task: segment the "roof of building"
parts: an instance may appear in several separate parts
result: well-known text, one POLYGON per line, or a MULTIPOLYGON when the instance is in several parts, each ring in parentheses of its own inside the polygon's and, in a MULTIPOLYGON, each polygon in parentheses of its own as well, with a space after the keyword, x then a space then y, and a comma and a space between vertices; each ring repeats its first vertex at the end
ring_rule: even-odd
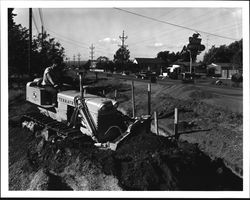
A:
POLYGON ((137 64, 144 64, 142 63, 151 64, 165 64, 167 63, 163 60, 159 58, 135 58, 133 62, 137 64))
MULTIPOLYGON (((189 62, 184 62, 178 61, 173 64, 179 65, 190 66, 190 62, 188 61, 189 62)), ((205 64, 202 63, 192 62, 192 66, 195 67, 202 66, 205 64)))
POLYGON ((211 64, 207 66, 212 67, 220 67, 226 69, 226 68, 229 69, 234 68, 238 68, 241 66, 239 64, 233 63, 211 63, 211 64))

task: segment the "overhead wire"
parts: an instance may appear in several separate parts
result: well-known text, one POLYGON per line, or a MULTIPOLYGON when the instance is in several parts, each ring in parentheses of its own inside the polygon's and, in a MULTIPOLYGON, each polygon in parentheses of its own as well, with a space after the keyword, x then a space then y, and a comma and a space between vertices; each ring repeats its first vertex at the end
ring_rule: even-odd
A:
POLYGON ((155 21, 169 25, 177 27, 184 29, 206 34, 211 35, 222 38, 232 40, 239 40, 234 38, 218 35, 219 34, 210 33, 205 31, 192 28, 181 25, 176 24, 161 20, 155 18, 140 14, 133 12, 123 9, 115 7, 114 8, 114 9, 134 15, 138 16, 151 20, 155 21))
MULTIPOLYGON (((49 28, 47 27, 46 29, 50 31, 51 32, 53 33, 51 34, 52 33, 49 34, 54 36, 54 37, 59 39, 65 42, 74 46, 75 46, 85 49, 89 49, 89 48, 88 44, 74 40, 68 38, 62 35, 55 32, 49 28), (82 46, 85 45, 87 46, 82 46)), ((44 20, 43 16, 42 9, 39 8, 38 11, 39 9, 39 14, 42 26, 45 28, 44 26, 44 20)), ((96 49, 96 51, 102 52, 104 53, 108 53, 100 50, 98 50, 96 49)), ((38 31, 38 28, 37 29, 38 31)))
POLYGON ((56 31, 51 30, 51 28, 47 27, 47 31, 48 30, 53 33, 61 37, 62 38, 64 38, 68 40, 73 42, 83 44, 81 45, 86 45, 86 49, 87 48, 90 46, 88 44, 74 40, 60 34, 55 32, 56 31))
POLYGON ((56 35, 52 33, 52 35, 50 32, 50 35, 55 36, 55 37, 61 39, 59 40, 63 40, 63 41, 68 43, 69 44, 74 45, 72 46, 77 46, 85 49, 89 49, 88 48, 79 44, 73 42, 61 37, 56 35))
POLYGON ((33 22, 34 24, 38 34, 39 34, 39 30, 37 25, 36 22, 35 17, 32 9, 32 16, 33 22))
MULTIPOLYGON (((193 24, 192 22, 191 25, 193 25, 200 24, 204 19, 205 16, 207 18, 214 14, 213 9, 209 9, 211 10, 211 12, 207 12, 204 14, 199 15, 194 17, 194 19, 192 19, 193 24)), ((173 32, 176 37, 176 35, 181 33, 179 30, 178 33, 176 29, 168 30, 170 29, 166 30, 167 29, 163 30, 165 32, 160 32, 162 33, 158 36, 167 35, 165 34, 171 35, 173 32)), ((183 24, 184 24, 190 21, 190 18, 185 17, 185 15, 183 15, 184 17, 180 19, 184 19, 184 21, 179 22, 183 24)), ((140 42, 139 43, 146 41, 148 41, 148 40, 147 38, 146 40, 143 40, 140 42)), ((132 43, 132 45, 137 45, 137 41, 136 43, 132 43)), ((220 16, 224 16, 226 14, 221 15, 219 12, 220 16)), ((172 19, 174 18, 168 18, 168 20, 172 19)), ((152 40, 155 38, 150 38, 152 39, 149 39, 150 40, 152 40)), ((232 26, 231 24, 230 27, 232 26)), ((164 16, 163 14, 162 16, 164 16)), ((207 33, 206 35, 208 35, 207 33)))
POLYGON ((42 10, 41 8, 38 8, 39 12, 39 14, 42 26, 45 28, 43 19, 42 10))
MULTIPOLYGON (((175 30, 168 30, 164 32, 162 32, 162 33, 158 35, 158 40, 161 37, 164 37, 164 34, 166 38, 167 37, 170 35, 172 35, 173 32, 175 36, 175 37, 179 35, 180 34, 182 34, 182 32, 178 31, 178 32, 175 30)), ((232 25, 228 25, 224 27, 220 27, 217 29, 215 30, 218 31, 222 30, 225 31, 230 32, 230 31, 235 29, 236 27, 234 26, 239 26, 239 24, 236 24, 232 25)), ((151 37, 147 39, 146 39, 133 43, 129 44, 129 46, 133 46, 138 45, 143 42, 146 42, 151 41, 156 39, 152 37, 151 37)), ((209 34, 205 34, 206 36, 210 36, 209 34)), ((160 39, 162 40, 164 38, 160 39)))
MULTIPOLYGON (((53 33, 54 33, 54 37, 55 35, 56 37, 64 39, 64 41, 72 42, 72 44, 76 44, 76 45, 86 49, 89 49, 89 45, 85 43, 81 42, 71 39, 69 39, 69 38, 57 33, 53 31, 49 28, 46 29, 48 30, 53 33), (86 46, 83 46, 84 45, 86 46)), ((95 51, 103 52, 104 53, 108 53, 106 52, 105 52, 102 50, 95 49, 95 51)), ((97 48, 99 48, 98 46, 97 48)))
MULTIPOLYGON (((89 47, 87 47, 80 44, 82 43, 78 44, 80 43, 75 41, 62 36, 57 36, 60 35, 51 30, 47 28, 49 31, 53 33, 51 34, 52 33, 49 34, 69 44, 73 46, 76 46, 84 49, 89 50, 89 47)), ((98 51, 102 53, 109 54, 111 55, 113 53, 108 53, 101 50, 95 49, 95 51, 98 51)))

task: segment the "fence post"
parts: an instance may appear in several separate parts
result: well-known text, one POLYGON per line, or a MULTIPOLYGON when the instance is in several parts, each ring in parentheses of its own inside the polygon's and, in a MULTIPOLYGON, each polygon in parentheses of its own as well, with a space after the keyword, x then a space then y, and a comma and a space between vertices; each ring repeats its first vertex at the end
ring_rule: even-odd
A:
POLYGON ((155 111, 154 114, 154 119, 155 131, 156 135, 159 135, 158 128, 158 118, 157 111, 155 111))
POLYGON ((114 100, 117 100, 117 90, 115 90, 114 96, 114 100))
POLYGON ((177 139, 179 138, 178 127, 178 123, 179 119, 177 118, 179 118, 178 113, 178 108, 175 108, 175 112, 174 127, 174 132, 175 136, 174 134, 176 140, 177 139))
POLYGON ((135 102, 134 89, 134 81, 132 81, 131 84, 132 98, 132 116, 134 119, 135 115, 135 102))
POLYGON ((86 94, 87 90, 86 92, 87 88, 84 88, 84 97, 86 97, 86 94))
POLYGON ((151 115, 151 85, 152 84, 148 83, 148 115, 151 115))

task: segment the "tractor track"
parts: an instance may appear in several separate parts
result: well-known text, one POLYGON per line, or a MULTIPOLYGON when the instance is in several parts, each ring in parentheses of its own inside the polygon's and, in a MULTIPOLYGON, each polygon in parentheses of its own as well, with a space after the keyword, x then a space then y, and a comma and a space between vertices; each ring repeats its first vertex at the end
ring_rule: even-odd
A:
POLYGON ((51 118, 39 113, 35 112, 31 113, 25 114, 22 116, 22 121, 29 120, 34 122, 38 125, 38 129, 46 128, 47 129, 56 132, 58 136, 65 138, 66 137, 76 138, 82 136, 82 134, 79 129, 75 128, 72 128, 61 122, 59 122, 51 118))

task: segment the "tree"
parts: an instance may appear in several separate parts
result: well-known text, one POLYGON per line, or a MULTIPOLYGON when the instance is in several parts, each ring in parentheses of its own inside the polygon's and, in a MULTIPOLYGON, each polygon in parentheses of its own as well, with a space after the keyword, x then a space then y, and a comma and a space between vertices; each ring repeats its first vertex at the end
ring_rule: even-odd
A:
MULTIPOLYGON (((29 36, 28 32, 29 32, 27 28, 23 28, 20 24, 18 25, 14 22, 14 18, 17 14, 13 14, 13 8, 9 8, 8 11, 8 52, 9 74, 18 74, 22 75, 28 72, 28 54, 29 36)), ((31 60, 32 58, 31 67, 31 74, 37 73, 41 75, 41 74, 46 67, 51 64, 54 57, 60 57, 62 60, 64 56, 64 49, 59 42, 55 42, 55 38, 49 38, 49 34, 40 34, 36 37, 32 38, 32 43, 31 60)))
POLYGON ((205 47, 201 42, 202 39, 198 37, 201 36, 197 33, 195 33, 191 36, 193 37, 189 37, 189 44, 183 46, 181 52, 174 53, 174 52, 171 53, 168 51, 159 52, 157 55, 157 58, 160 58, 168 63, 173 63, 177 61, 178 60, 185 62, 189 62, 190 60, 190 53, 191 55, 192 61, 195 62, 197 58, 197 54, 198 56, 205 48, 205 47))
POLYGON ((101 56, 97 58, 97 63, 96 67, 99 69, 104 69, 105 71, 109 71, 113 72, 114 70, 114 66, 113 62, 108 59, 108 58, 104 56, 101 56))
POLYGON ((203 51, 205 50, 205 46, 202 44, 201 43, 202 39, 198 37, 201 35, 199 33, 195 33, 191 36, 193 37, 189 37, 189 42, 187 46, 184 46, 181 52, 181 55, 182 61, 190 61, 190 55, 191 57, 193 62, 195 62, 197 58, 197 54, 198 55, 203 51))
POLYGON ((8 11, 8 56, 9 74, 18 74, 22 75, 28 71, 27 67, 28 65, 28 48, 29 36, 28 31, 27 29, 22 27, 20 24, 18 26, 14 21, 14 17, 17 14, 13 14, 13 8, 9 8, 8 11))
POLYGON ((228 48, 234 53, 232 53, 233 55, 230 61, 232 62, 230 63, 240 64, 238 65, 242 66, 243 55, 242 46, 242 41, 244 40, 240 39, 242 40, 236 41, 234 42, 229 45, 228 48))
POLYGON ((218 47, 212 46, 212 48, 206 53, 205 54, 203 60, 205 63, 209 64, 213 62, 224 63, 229 63, 240 64, 238 65, 242 66, 242 39, 238 41, 236 41, 234 42, 227 46, 228 45, 222 45, 218 47))
POLYGON ((33 72, 40 74, 44 71, 45 68, 52 64, 54 58, 56 57, 60 57, 62 60, 65 55, 64 54, 64 49, 61 45, 60 43, 55 41, 55 38, 51 38, 50 35, 45 32, 44 34, 38 34, 38 35, 33 41, 32 50, 33 48, 33 67, 32 65, 33 72))
POLYGON ((180 60, 184 62, 189 62, 190 60, 190 55, 188 51, 187 52, 187 47, 184 45, 180 53, 180 60))
MULTIPOLYGON (((157 58, 159 58, 163 60, 168 63, 173 63, 179 59, 179 54, 173 53, 175 52, 170 53, 169 51, 162 51, 157 54, 157 58)), ((177 53, 179 53, 178 51, 177 53)))
POLYGON ((125 66, 129 61, 130 56, 130 52, 126 47, 122 46, 116 51, 116 52, 114 56, 114 62, 118 68, 121 68, 119 69, 124 70, 125 66))

